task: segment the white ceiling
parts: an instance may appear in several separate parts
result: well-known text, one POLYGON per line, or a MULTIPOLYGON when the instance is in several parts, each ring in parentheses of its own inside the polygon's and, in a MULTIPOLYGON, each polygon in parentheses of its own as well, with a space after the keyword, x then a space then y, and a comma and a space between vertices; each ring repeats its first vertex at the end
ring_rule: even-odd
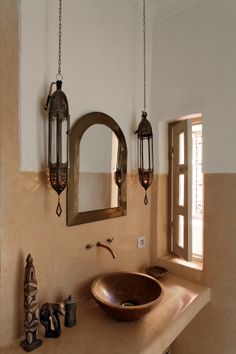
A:
MULTIPOLYGON (((155 17, 157 21, 162 21, 181 12, 187 8, 187 7, 192 6, 201 0, 146 0, 146 4, 147 12, 148 13, 153 17, 155 17)), ((133 5, 138 6, 141 8, 142 0, 129 0, 133 5)))
MULTIPOLYGON (((156 3, 156 10, 155 14, 156 18, 158 21, 162 21, 181 12, 187 8, 195 4, 200 0, 154 0, 156 3)), ((149 1, 149 0, 145 1, 148 5, 149 1)), ((153 0, 150 1, 153 2, 153 0)))

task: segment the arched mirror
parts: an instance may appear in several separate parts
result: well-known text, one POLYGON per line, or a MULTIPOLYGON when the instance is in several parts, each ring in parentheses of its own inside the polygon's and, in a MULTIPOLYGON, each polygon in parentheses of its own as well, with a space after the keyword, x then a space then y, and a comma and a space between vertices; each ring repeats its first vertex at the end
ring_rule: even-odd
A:
POLYGON ((70 163, 67 196, 67 225, 69 226, 111 218, 126 215, 127 206, 126 203, 126 182, 127 160, 127 148, 125 138, 120 127, 113 118, 103 113, 97 112, 86 114, 86 115, 77 120, 72 128, 69 145, 69 159, 70 163))

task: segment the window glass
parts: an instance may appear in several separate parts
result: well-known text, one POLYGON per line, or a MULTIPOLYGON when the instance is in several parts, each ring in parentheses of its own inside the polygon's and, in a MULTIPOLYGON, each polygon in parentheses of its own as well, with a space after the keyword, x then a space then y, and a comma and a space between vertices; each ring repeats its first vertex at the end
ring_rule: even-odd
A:
POLYGON ((179 204, 180 206, 184 206, 184 174, 180 174, 179 177, 179 204))
POLYGON ((182 247, 183 249, 184 245, 184 217, 183 215, 179 215, 178 218, 178 246, 182 247))
POLYGON ((179 134, 179 164, 184 164, 184 132, 183 132, 179 134))

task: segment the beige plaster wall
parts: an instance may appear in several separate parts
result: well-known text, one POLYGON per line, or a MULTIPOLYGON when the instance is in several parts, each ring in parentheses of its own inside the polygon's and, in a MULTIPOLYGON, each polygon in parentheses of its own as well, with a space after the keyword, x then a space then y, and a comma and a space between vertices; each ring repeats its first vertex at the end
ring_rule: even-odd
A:
POLYGON ((95 173, 89 172, 80 172, 79 185, 79 212, 85 212, 91 210, 103 209, 111 207, 118 207, 118 188, 115 182, 113 173, 105 173, 99 172, 95 173), (113 202, 111 197, 112 193, 116 197, 113 202))
POLYGON ((168 255, 168 243, 167 232, 168 202, 168 174, 160 174, 155 176, 151 190, 151 199, 152 203, 151 208, 151 214, 150 225, 151 231, 150 254, 150 261, 153 265, 156 264, 156 259, 168 255))
MULTIPOLYGON (((236 312, 236 304, 235 300, 236 288, 236 259, 235 255, 236 243, 236 174, 219 173, 217 174, 204 174, 204 262, 202 271, 171 262, 167 260, 158 260, 159 264, 165 266, 173 273, 177 275, 193 281, 205 284, 211 288, 211 301, 197 316, 183 332, 172 345, 172 350, 173 354, 182 354, 186 353, 193 354, 205 353, 218 354, 230 354, 236 352, 236 339, 235 334, 236 312)), ((156 258, 165 255, 166 235, 167 216, 166 211, 167 175, 160 175, 158 178, 158 183, 152 190, 153 195, 152 202, 152 217, 156 216, 157 223, 151 224, 151 231, 156 230, 157 236, 156 241, 152 237, 151 248, 151 263, 155 264, 156 258), (160 205, 160 207, 155 207, 155 204, 160 205), (156 243, 156 247, 152 246, 156 243)))
MULTIPOLYGON (((202 271, 171 262, 165 259, 157 261, 159 264, 165 266, 173 273, 184 278, 207 285, 211 288, 211 301, 197 316, 175 341, 171 347, 173 354, 182 354, 186 353, 193 354, 205 353, 218 354, 230 354, 236 352, 236 339, 235 335, 236 309, 235 295, 236 291, 236 259, 235 255, 236 243, 236 174, 219 173, 217 174, 205 174, 204 181, 204 262, 202 271)), ((157 241, 156 256, 163 256, 159 239, 166 240, 165 234, 165 230, 159 228, 157 231, 157 241)), ((166 213, 165 209, 158 209, 158 219, 162 219, 162 225, 166 224, 166 213)), ((167 180, 167 175, 162 175, 159 184, 162 184, 163 189, 161 193, 159 191, 159 200, 165 193, 166 189, 162 182, 167 180)), ((154 251, 151 251, 151 263, 155 264, 154 251)), ((165 199, 160 203, 165 206, 165 199)), ((153 206, 154 200, 151 201, 153 206)))
POLYGON ((149 264, 150 224, 150 204, 146 208, 143 203, 143 190, 139 185, 136 178, 130 175, 128 179, 128 216, 72 227, 66 227, 65 214, 66 208, 64 192, 62 199, 63 213, 60 219, 55 214, 57 199, 56 194, 48 187, 46 173, 23 173, 19 171, 19 88, 18 17, 18 0, 0 0, 0 33, 1 45, 0 68, 1 72, 0 89, 1 102, 0 107, 0 145, 1 149, 0 158, 0 183, 1 257, 1 270, 0 327, 1 331, 0 346, 17 338, 23 334, 23 278, 26 255, 30 252, 33 256, 38 283, 38 294, 40 303, 61 300, 70 293, 76 296, 80 304, 90 295, 89 286, 93 278, 101 272, 123 269, 132 270, 140 270, 149 264), (93 248, 89 251, 85 250, 86 244, 105 240, 109 237, 115 237, 112 246, 117 255, 115 261, 106 250, 93 248), (147 244, 146 248, 139 250, 136 245, 138 235, 145 235, 147 244))
POLYGON ((204 268, 199 281, 211 287, 211 302, 199 314, 177 339, 173 345, 173 354, 179 354, 188 353, 195 354, 204 353, 219 354, 230 354, 236 352, 236 339, 235 334, 236 312, 236 304, 235 300, 236 288, 236 259, 235 255, 236 243, 236 174, 207 174, 205 177, 205 216, 204 239, 204 268))

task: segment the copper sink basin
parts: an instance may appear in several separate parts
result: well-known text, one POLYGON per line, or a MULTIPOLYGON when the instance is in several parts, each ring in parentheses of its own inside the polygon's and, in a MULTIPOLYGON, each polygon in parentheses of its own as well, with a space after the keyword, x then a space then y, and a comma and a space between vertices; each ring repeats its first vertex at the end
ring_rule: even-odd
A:
POLYGON ((160 301, 163 289, 160 283, 155 279, 148 275, 134 272, 114 272, 102 276, 96 279, 92 284, 91 290, 94 298, 101 308, 105 311, 112 317, 117 320, 124 321, 132 321, 138 319, 147 313, 160 301))

